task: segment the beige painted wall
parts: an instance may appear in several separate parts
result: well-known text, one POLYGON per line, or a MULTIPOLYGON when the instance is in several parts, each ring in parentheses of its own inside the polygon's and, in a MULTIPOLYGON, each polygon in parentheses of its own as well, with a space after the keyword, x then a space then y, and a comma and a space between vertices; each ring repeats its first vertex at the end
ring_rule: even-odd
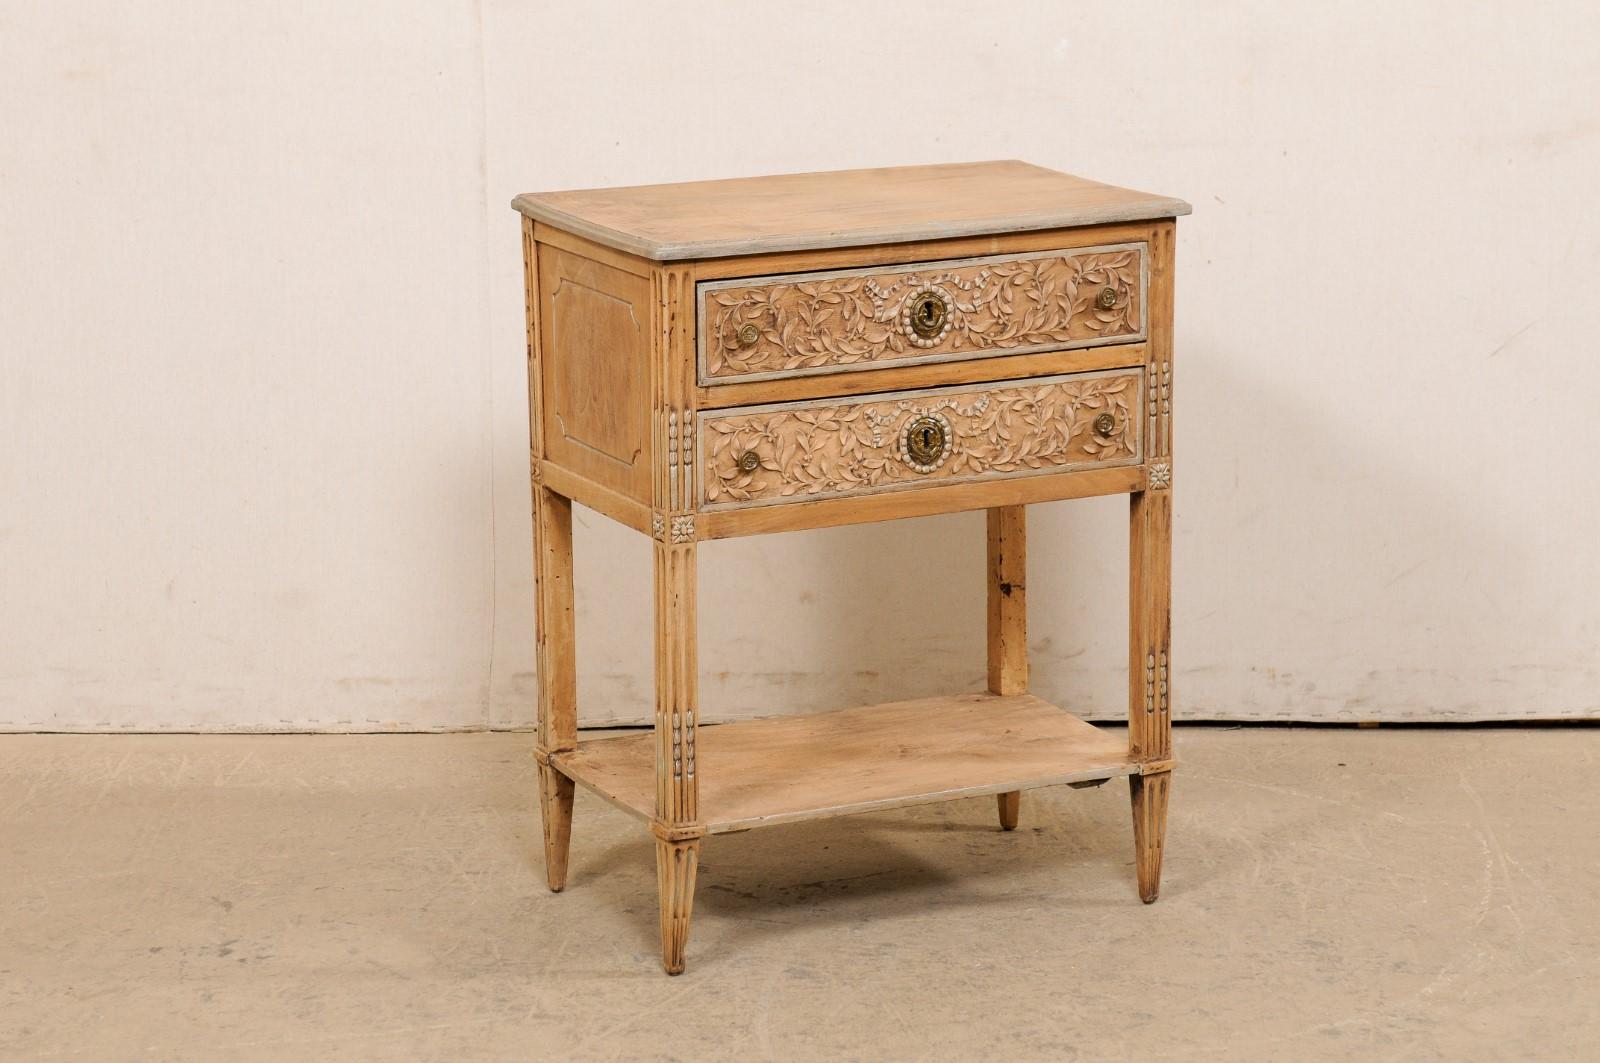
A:
MULTIPOLYGON (((1178 697, 1188 717, 1345 719, 1600 716, 1600 413, 1600 220, 1592 209, 1600 155, 1600 18, 1591 4, 1278 4, 626 3, 52 4, 0 1, 0 729, 383 729, 527 725, 533 713, 532 619, 516 191, 1008 156, 1190 199, 1197 210, 1179 226, 1178 697)), ((821 708, 980 684, 982 517, 961 516, 708 545, 701 553, 706 716, 821 708)), ((1035 509, 1031 575, 1036 689, 1092 715, 1118 712, 1125 618, 1124 502, 1099 500, 1035 509)), ((649 712, 648 549, 636 536, 579 511, 580 660, 585 722, 643 718, 649 712)))

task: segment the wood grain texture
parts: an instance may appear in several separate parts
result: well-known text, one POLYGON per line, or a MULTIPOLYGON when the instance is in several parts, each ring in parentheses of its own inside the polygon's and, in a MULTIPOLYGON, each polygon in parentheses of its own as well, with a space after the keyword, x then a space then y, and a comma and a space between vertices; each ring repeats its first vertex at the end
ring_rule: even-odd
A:
POLYGON ((533 485, 535 540, 536 644, 539 687, 538 747, 546 753, 572 748, 576 741, 576 674, 571 501, 542 485, 533 485))
MULTIPOLYGON (((1032 695, 1003 696, 972 694, 914 700, 799 717, 780 717, 702 728, 698 740, 700 823, 711 833, 1092 779, 1119 777, 1137 770, 1120 735, 1092 726, 1032 695)), ((656 808, 654 745, 649 735, 593 740, 553 760, 563 772, 618 806, 653 820, 656 808)))
POLYGON ((658 839, 656 843, 658 882, 660 901, 660 932, 663 969, 670 975, 681 974, 685 967, 685 955, 690 923, 700 847, 700 841, 666 841, 658 839))
POLYGON ((889 366, 821 376, 727 383, 697 387, 694 405, 703 410, 921 389, 941 386, 1015 380, 1145 366, 1148 360, 1146 344, 1137 342, 1019 355, 994 355, 977 360, 889 366))
POLYGON ((698 293, 699 371, 702 383, 789 378, 842 371, 858 371, 889 363, 925 363, 1134 341, 1144 338, 1145 260, 1142 244, 1118 245, 918 263, 894 267, 803 273, 700 284, 698 293), (943 332, 924 337, 911 325, 912 307, 925 294, 945 307, 943 332))
POLYGON ((1172 422, 1171 353, 1173 226, 1161 227, 1152 239, 1151 322, 1151 361, 1147 371, 1146 406, 1149 471, 1146 490, 1133 494, 1130 499, 1129 728, 1130 753, 1143 761, 1171 758, 1172 683, 1173 671, 1171 654, 1172 422))
POLYGON ((541 380, 543 456, 559 465, 622 496, 649 505, 652 468, 649 435, 650 280, 548 244, 538 250, 542 363, 541 380))
POLYGON ((693 521, 691 441, 693 369, 688 347, 692 340, 692 283, 684 267, 655 267, 651 279, 651 332, 655 348, 666 356, 651 359, 648 386, 651 390, 655 449, 662 458, 655 465, 652 489, 658 518, 653 525, 655 690, 655 822, 668 830, 698 822, 697 737, 698 696, 697 557, 693 521))
MULTIPOLYGON (((987 678, 989 694, 1012 695, 1026 693, 1028 685, 1027 622, 1026 613, 1026 506, 1007 506, 988 509, 986 515, 987 678)), ((997 795, 998 817, 1003 830, 1013 830, 1018 825, 1021 794, 1016 791, 997 795)))
POLYGON ((885 394, 857 400, 830 400, 723 411, 698 418, 702 505, 705 510, 739 508, 801 500, 926 488, 931 484, 1041 475, 1091 467, 1139 463, 1141 450, 1141 374, 1134 370, 971 387, 885 394), (907 431, 931 418, 945 447, 926 463, 907 453, 907 431))
POLYGON ((697 534, 700 540, 857 524, 987 508, 1003 505, 1019 505, 1130 492, 1144 487, 1147 474, 1143 467, 1121 466, 1047 475, 929 486, 920 490, 796 502, 772 506, 708 511, 697 517, 697 534))
POLYGON ((538 768, 543 841, 548 887, 553 892, 561 892, 565 885, 568 870, 575 783, 549 764, 540 764, 538 768))
POLYGON ((1188 206, 1007 162, 522 197, 539 664, 539 784, 548 885, 566 884, 575 780, 648 823, 656 839, 662 960, 668 973, 682 971, 703 835, 993 793, 1002 830, 1018 826, 1022 790, 1045 785, 1087 786, 1130 775, 1140 895, 1151 901, 1159 888, 1170 775, 1171 343, 1173 218, 1188 206), (696 550, 706 539, 987 508, 988 692, 699 729, 696 550), (1130 725, 1126 738, 1099 730, 1028 694, 1025 506, 1042 500, 1130 493, 1130 725), (653 537, 656 722, 651 734, 577 743, 571 509, 574 499, 653 537), (899 316, 925 288, 947 318, 920 334, 899 316), (699 298, 720 296, 726 319, 707 321, 699 298), (745 324, 756 326, 761 343, 727 344, 745 324), (716 361, 700 362, 700 340, 720 342, 716 361))
POLYGON ((541 332, 539 284, 538 247, 535 237, 535 224, 525 217, 522 224, 522 241, 524 264, 525 325, 531 472, 536 478, 539 464, 543 457, 541 332))
POLYGON ((536 465, 536 475, 542 478, 544 485, 567 498, 644 534, 650 534, 652 511, 644 504, 601 485, 545 459, 536 465))
POLYGON ((1029 676, 1027 644, 1026 506, 1004 506, 987 510, 987 675, 989 692, 998 695, 1020 694, 1027 692, 1029 676))
POLYGON ((1146 490, 1130 496, 1130 538, 1129 735, 1131 755, 1141 760, 1159 760, 1171 757, 1171 704, 1172 675, 1170 633, 1171 529, 1171 496, 1168 490, 1146 490))
POLYGON ((656 261, 716 258, 727 256, 878 244, 1167 218, 1188 214, 1191 207, 1181 200, 1106 185, 1013 160, 797 174, 672 184, 525 194, 515 197, 512 205, 528 217, 613 248, 656 261))
MULTIPOLYGON (((1147 369, 1149 472, 1146 488, 1130 498, 1129 723, 1129 756, 1142 762, 1141 773, 1154 766, 1168 766, 1172 756, 1171 566, 1172 544, 1172 397, 1171 387, 1174 225, 1159 226, 1151 241, 1151 360, 1147 369)), ((1130 780, 1139 895, 1147 904, 1157 899, 1162 871, 1171 770, 1144 773, 1130 780)))
POLYGON ((656 722, 654 736, 655 818, 666 825, 695 824, 698 816, 697 698, 696 545, 655 543, 655 577, 656 722))
POLYGON ((527 343, 532 520, 534 539, 536 665, 538 673, 538 722, 536 735, 542 834, 548 887, 555 892, 563 890, 567 878, 575 785, 547 762, 549 753, 576 747, 576 670, 571 501, 542 484, 544 441, 541 308, 537 244, 531 223, 524 219, 523 234, 525 277, 525 320, 527 343))
POLYGON ((1019 790, 996 794, 999 824, 1002 830, 1007 831, 1015 830, 1019 823, 1020 815, 1020 804, 1021 794, 1019 790))
POLYGON ((1136 875, 1139 895, 1146 904, 1158 899, 1164 854, 1164 843, 1172 773, 1167 771, 1129 777, 1136 853, 1136 875))
POLYGON ((668 521, 691 522, 696 507, 694 445, 694 324, 692 272, 688 266, 674 265, 654 268, 652 279, 653 296, 652 305, 657 356, 651 359, 653 381, 656 451, 661 458, 655 466, 655 508, 668 521))
POLYGON ((1167 480, 1159 486, 1169 486, 1173 443, 1172 416, 1172 373, 1173 351, 1172 328, 1174 309, 1174 258, 1175 224, 1166 223, 1153 228, 1151 242, 1150 313, 1154 331, 1147 348, 1148 361, 1146 394, 1149 420, 1147 435, 1150 460, 1164 465, 1168 472, 1167 480))
POLYGON ((696 260, 691 264, 696 282, 879 266, 1031 252, 1044 252, 1111 244, 1146 242, 1160 221, 1142 221, 1083 228, 1062 228, 933 239, 871 245, 803 250, 696 260))
POLYGON ((645 278, 651 277, 659 264, 586 239, 576 234, 525 218, 525 222, 530 226, 538 243, 570 252, 580 258, 588 259, 645 278))

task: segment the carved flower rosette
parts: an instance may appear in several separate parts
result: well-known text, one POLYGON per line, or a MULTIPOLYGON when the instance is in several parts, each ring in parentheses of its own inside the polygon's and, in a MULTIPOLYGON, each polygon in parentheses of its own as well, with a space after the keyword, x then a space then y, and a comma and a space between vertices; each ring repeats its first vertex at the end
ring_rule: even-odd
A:
POLYGON ((1143 332, 1143 245, 1123 246, 931 264, 901 271, 849 271, 824 276, 707 286, 704 297, 705 374, 711 380, 770 374, 796 375, 832 368, 864 367, 906 359, 933 360, 1065 348, 1138 338, 1143 332), (918 334, 910 325, 912 301, 931 292, 944 302, 950 317, 935 335, 918 334))
POLYGON ((701 415, 704 504, 708 507, 730 507, 853 494, 935 483, 1000 476, 1040 474, 1102 464, 1136 464, 1140 459, 1140 374, 1134 370, 961 391, 952 395, 911 395, 770 410, 701 415), (923 464, 906 453, 904 432, 929 418, 945 426, 950 438, 937 464, 923 464), (741 466, 740 457, 753 453, 758 459, 753 469, 741 466), (1095 422, 1108 413, 1111 418, 1109 433, 1095 422))

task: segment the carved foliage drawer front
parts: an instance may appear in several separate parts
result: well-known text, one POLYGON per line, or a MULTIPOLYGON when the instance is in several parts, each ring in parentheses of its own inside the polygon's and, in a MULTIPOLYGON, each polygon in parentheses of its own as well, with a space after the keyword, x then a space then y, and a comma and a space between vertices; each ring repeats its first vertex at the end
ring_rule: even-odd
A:
POLYGON ((1144 244, 1122 244, 1060 251, 704 283, 700 285, 698 315, 700 377, 707 383, 800 376, 827 372, 1082 347, 1144 339, 1146 263, 1144 244))
POLYGON ((987 385, 884 394, 867 399, 825 400, 738 409, 700 415, 698 437, 704 509, 730 508, 871 493, 947 483, 1041 474, 1094 466, 1133 465, 1142 460, 1140 370, 1124 370, 987 385))

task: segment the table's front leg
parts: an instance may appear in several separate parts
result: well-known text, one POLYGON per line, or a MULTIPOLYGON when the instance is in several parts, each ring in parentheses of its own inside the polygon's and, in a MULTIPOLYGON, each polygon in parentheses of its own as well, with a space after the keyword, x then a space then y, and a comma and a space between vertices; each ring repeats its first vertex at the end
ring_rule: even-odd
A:
POLYGON ((1171 495, 1165 484, 1131 495, 1129 725, 1130 755, 1144 766, 1140 774, 1130 776, 1139 894, 1147 904, 1156 900, 1159 890, 1171 777, 1171 676, 1170 651, 1171 495))
POLYGON ((663 966, 670 975, 682 972, 702 830, 699 823, 695 741, 697 722, 696 550, 690 517, 677 519, 654 544, 655 593, 656 745, 657 811, 653 829, 656 836, 663 966))

